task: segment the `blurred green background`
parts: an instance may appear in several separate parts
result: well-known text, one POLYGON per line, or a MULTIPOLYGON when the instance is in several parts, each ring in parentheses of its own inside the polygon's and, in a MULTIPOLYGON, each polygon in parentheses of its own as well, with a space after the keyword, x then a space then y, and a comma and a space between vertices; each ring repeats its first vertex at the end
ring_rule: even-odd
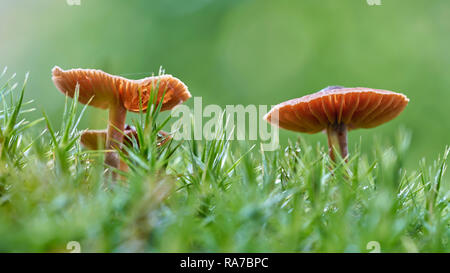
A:
MULTIPOLYGON (((0 4, 0 67, 6 66, 21 77, 30 70, 31 78, 26 97, 34 99, 38 111, 33 114, 39 117, 44 109, 55 123, 61 116, 65 98, 52 84, 50 71, 55 64, 64 68, 98 68, 114 74, 136 79, 156 73, 161 65, 170 73, 183 80, 194 96, 202 96, 204 104, 263 104, 272 105, 319 90, 328 85, 362 86, 392 90, 404 93, 411 99, 409 106, 396 120, 377 128, 350 132, 350 143, 356 143, 361 138, 367 152, 378 137, 381 142, 391 142, 399 127, 405 127, 413 131, 413 139, 409 162, 414 167, 423 156, 433 160, 448 145, 450 85, 450 2, 446 0, 382 0, 382 6, 369 6, 365 0, 184 0, 135 1, 80 0, 80 6, 70 5, 64 0, 3 0, 0 4)), ((100 128, 106 125, 107 112, 90 109, 80 128, 100 128)), ((319 140, 325 143, 324 135, 300 135, 312 143, 319 140)), ((296 133, 283 131, 281 135, 283 142, 298 137, 296 133)))

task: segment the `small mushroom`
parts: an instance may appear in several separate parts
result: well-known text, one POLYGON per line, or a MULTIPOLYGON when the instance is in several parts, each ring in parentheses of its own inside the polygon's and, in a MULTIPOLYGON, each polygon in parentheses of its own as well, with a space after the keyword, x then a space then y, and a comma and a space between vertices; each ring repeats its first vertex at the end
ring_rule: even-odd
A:
MULTIPOLYGON (((105 146, 107 134, 107 130, 86 130, 81 133, 80 142, 85 149, 94 150, 100 150, 105 149, 105 146)), ((132 145, 132 139, 137 139, 137 133, 134 127, 129 125, 125 125, 124 135, 125 135, 123 143, 126 145, 132 145)))
MULTIPOLYGON (((105 149, 105 146, 107 134, 107 130, 86 130, 81 133, 80 141, 81 145, 87 149, 92 150, 100 150, 105 149)), ((124 132, 125 137, 124 138, 123 144, 130 146, 132 145, 133 138, 137 143, 139 145, 137 138, 137 133, 136 129, 132 126, 126 124, 124 132)), ((157 146, 161 146, 168 142, 172 138, 171 135, 166 132, 162 130, 158 132, 158 141, 157 146)), ((123 171, 128 171, 128 167, 126 163, 120 160, 119 169, 123 171)))
POLYGON ((328 138, 329 150, 330 157, 335 160, 334 151, 334 147, 338 148, 342 158, 346 158, 348 154, 347 135, 347 131, 360 128, 372 128, 380 125, 393 119, 401 113, 407 105, 409 100, 405 95, 390 91, 359 87, 355 88, 346 88, 339 86, 330 86, 316 93, 304 96, 300 98, 290 100, 277 105, 264 117, 265 120, 282 128, 298 132, 313 134, 326 130, 328 138))
MULTIPOLYGON (((82 146, 90 150, 101 150, 105 149, 105 145, 107 136, 107 130, 86 130, 81 133, 80 142, 82 146)), ((136 137, 137 134, 135 129, 127 124, 124 131, 125 136, 124 139, 124 145, 132 145, 131 140, 136 137)), ((128 167, 126 163, 120 160, 119 167, 120 170, 125 172, 128 171, 128 167)))
MULTIPOLYGON (((146 111, 152 92, 157 85, 159 86, 156 96, 156 103, 158 105, 164 93, 161 111, 170 110, 191 97, 186 85, 178 79, 170 75, 164 75, 144 78, 139 80, 132 80, 117 76, 111 75, 100 70, 88 69, 73 69, 65 71, 55 65, 52 71, 52 79, 56 87, 63 93, 68 96, 73 98, 77 84, 79 85, 79 95, 78 99, 80 103, 103 109, 109 109, 109 118, 108 127, 106 135, 106 150, 119 149, 123 141, 126 115, 127 111, 135 112, 146 111)), ((105 156, 105 163, 110 166, 118 169, 120 161, 117 152, 107 152, 105 156)))
MULTIPOLYGON (((81 133, 80 143, 86 148, 90 150, 97 150, 104 149, 106 141, 107 134, 107 130, 86 130, 81 133)), ((132 139, 135 139, 138 145, 139 145, 137 138, 137 133, 136 129, 132 126, 126 125, 124 132, 125 137, 124 138, 124 144, 128 146, 132 146, 132 139)), ((168 142, 172 137, 169 133, 162 130, 158 132, 158 141, 157 146, 161 146, 168 142)))

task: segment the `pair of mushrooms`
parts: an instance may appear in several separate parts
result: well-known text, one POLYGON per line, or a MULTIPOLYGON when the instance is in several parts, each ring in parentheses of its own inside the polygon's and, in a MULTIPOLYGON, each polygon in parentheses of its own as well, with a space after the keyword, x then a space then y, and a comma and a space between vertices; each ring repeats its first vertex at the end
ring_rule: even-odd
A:
MULTIPOLYGON (((150 100, 157 86, 156 105, 160 103, 161 98, 163 97, 161 111, 171 110, 176 106, 190 98, 191 96, 186 85, 178 79, 170 75, 166 75, 149 77, 138 80, 131 80, 118 76, 111 75, 100 70, 88 69, 73 69, 65 71, 55 65, 52 71, 52 79, 56 87, 63 93, 73 99, 77 85, 79 92, 78 101, 83 104, 88 104, 94 107, 109 110, 109 120, 107 130, 88 130, 83 133, 81 137, 81 142, 87 149, 101 149, 106 148, 105 160, 105 164, 115 168, 119 168, 125 171, 126 167, 120 160, 116 149, 121 149, 122 144, 137 136, 134 128, 125 124, 127 111, 134 112, 146 111, 150 100)), ((161 131, 160 134, 161 139, 159 144, 163 144, 169 137, 167 134, 161 131)))
MULTIPOLYGON (((328 139, 330 157, 335 160, 334 150, 338 149, 343 159, 348 157, 347 131, 360 128, 373 128, 391 120, 400 114, 408 104, 409 100, 405 95, 390 91, 358 87, 354 88, 346 88, 339 86, 330 86, 316 93, 284 102, 274 107, 264 118, 269 122, 285 129, 310 134, 326 131, 328 139)), ((75 69, 64 71, 58 67, 54 67, 52 72, 55 85, 63 93, 73 98, 78 83, 79 87, 79 102, 103 109, 109 109, 109 122, 107 131, 85 131, 80 139, 84 146, 91 149, 100 149, 99 140, 105 142, 107 150, 120 149, 126 135, 126 140, 136 136, 136 132, 132 127, 124 125, 127 111, 140 112, 140 104, 144 112, 148 107, 148 102, 158 82, 159 88, 156 95, 158 104, 164 94, 161 111, 170 110, 191 97, 186 85, 178 79, 169 75, 154 77, 149 77, 139 80, 131 80, 121 77, 111 75, 100 70, 86 69, 75 69)), ((105 163, 115 168, 125 169, 116 152, 110 151, 105 154, 105 163)), ((163 141, 168 135, 162 135, 163 141)))
POLYGON ((376 127, 393 119, 401 113, 407 105, 409 100, 405 95, 391 91, 374 89, 360 87, 354 88, 345 88, 341 86, 330 86, 316 93, 299 98, 287 101, 275 106, 264 118, 267 121, 282 128, 293 131, 305 133, 314 134, 325 130, 328 136, 329 154, 332 160, 335 160, 334 149, 338 150, 342 158, 346 159, 348 155, 347 131, 361 128, 371 128, 376 127))

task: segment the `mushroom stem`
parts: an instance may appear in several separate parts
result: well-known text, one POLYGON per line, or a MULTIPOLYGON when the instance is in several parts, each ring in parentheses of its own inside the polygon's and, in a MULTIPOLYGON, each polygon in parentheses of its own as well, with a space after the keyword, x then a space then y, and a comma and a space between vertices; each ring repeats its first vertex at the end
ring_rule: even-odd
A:
MULTIPOLYGON (((109 110, 109 117, 108 128, 107 132, 105 148, 108 150, 115 150, 120 149, 123 142, 124 137, 125 123, 127 110, 120 102, 111 106, 109 110)), ((105 164, 110 166, 114 168, 119 168, 120 164, 119 156, 117 151, 107 151, 105 157, 105 164)), ((117 177, 113 173, 113 181, 117 177)))
POLYGON ((328 141, 330 158, 334 161, 335 161, 334 151, 334 147, 339 150, 340 153, 342 158, 346 159, 346 158, 348 154, 347 133, 347 126, 344 124, 336 124, 328 127, 327 130, 328 141))

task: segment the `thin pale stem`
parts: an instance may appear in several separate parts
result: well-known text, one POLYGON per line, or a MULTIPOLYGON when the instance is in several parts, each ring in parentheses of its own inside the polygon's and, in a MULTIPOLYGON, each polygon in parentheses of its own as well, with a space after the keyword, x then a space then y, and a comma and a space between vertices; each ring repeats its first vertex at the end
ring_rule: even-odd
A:
MULTIPOLYGON (((118 152, 116 150, 121 148, 123 141, 124 137, 123 133, 125 129, 125 123, 127 110, 125 108, 121 103, 111 106, 109 110, 109 120, 106 141, 106 150, 115 150, 106 152, 105 159, 105 164, 118 169, 120 166, 120 160, 118 152)), ((113 172, 112 178, 116 181, 116 176, 113 172)))
POLYGON ((335 161, 335 157, 334 152, 335 149, 338 150, 341 155, 342 158, 346 159, 348 155, 347 131, 347 126, 344 124, 339 124, 335 125, 331 125, 327 128, 327 132, 330 158, 334 161, 335 161))

